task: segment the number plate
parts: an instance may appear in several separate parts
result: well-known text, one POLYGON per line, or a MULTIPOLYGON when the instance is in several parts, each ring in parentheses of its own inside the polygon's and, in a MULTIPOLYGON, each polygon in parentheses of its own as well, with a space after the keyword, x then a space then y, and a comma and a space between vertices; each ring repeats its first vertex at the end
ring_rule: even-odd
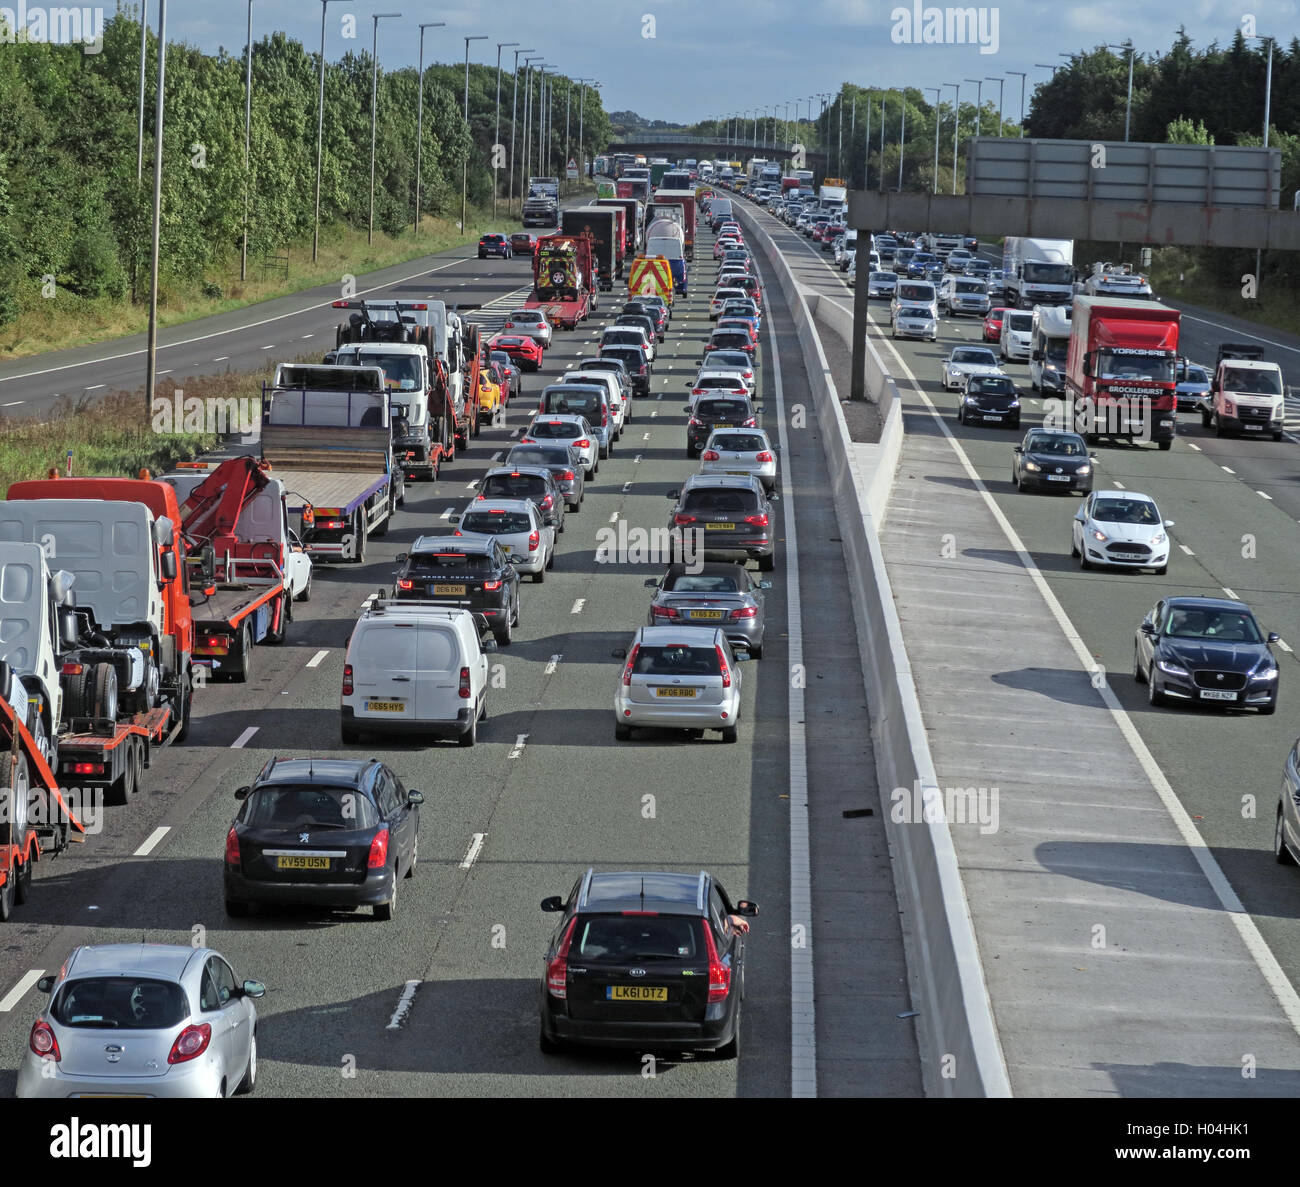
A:
POLYGON ((1072 476, 1068 475, 1046 475, 1048 481, 1067 482, 1071 481, 1072 476))
POLYGON ((619 986, 606 986, 606 1000, 633 1002, 668 1002, 668 988, 663 986, 621 985, 619 986))
POLYGON ((1003 418, 999 415, 983 415, 982 419, 985 421, 1001 421, 1003 418))
POLYGON ((1124 552, 1114 552, 1109 555, 1114 559, 1125 560, 1142 560, 1147 559, 1143 554, 1124 552))
POLYGON ((438 583, 433 585, 433 594, 438 595, 466 595, 466 586, 462 584, 452 584, 438 583))
POLYGON ((510 554, 512 550, 512 546, 503 544, 501 546, 502 552, 506 554, 510 554))
POLYGON ((321 869, 328 870, 330 866, 330 859, 326 857, 310 856, 278 856, 276 860, 276 868, 281 870, 302 869, 321 869))
POLYGON ((656 687, 654 691, 657 697, 664 698, 695 698, 697 691, 695 688, 669 687, 656 687))
POLYGON ((731 531, 735 530, 736 524, 729 522, 709 522, 705 525, 707 530, 712 531, 731 531))
POLYGON ((715 620, 724 618, 724 612, 721 610, 698 609, 689 611, 689 616, 691 620, 700 619, 715 620))
POLYGON ((1235 691, 1213 690, 1203 689, 1198 693, 1202 699, 1221 701, 1235 701, 1238 695, 1235 691))
POLYGON ((366 709, 370 712, 404 712, 406 707, 404 703, 399 701, 376 701, 372 700, 366 702, 366 709))
POLYGON ((1242 427, 1247 431, 1259 431, 1265 426, 1258 424, 1243 424, 1242 427))
POLYGON ((729 475, 740 476, 749 476, 749 471, 730 470, 725 472, 729 475))

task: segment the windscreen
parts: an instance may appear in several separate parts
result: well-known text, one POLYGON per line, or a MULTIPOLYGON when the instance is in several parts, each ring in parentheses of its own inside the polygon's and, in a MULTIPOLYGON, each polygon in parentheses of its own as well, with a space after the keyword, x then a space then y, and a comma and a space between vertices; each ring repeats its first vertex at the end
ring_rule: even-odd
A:
POLYGON ((1229 367, 1224 369, 1223 390, 1230 392, 1257 395, 1268 395, 1275 396, 1283 394, 1278 373, 1270 370, 1259 370, 1229 367))
POLYGON ((619 915, 584 915, 580 917, 572 943, 571 956, 581 960, 623 963, 662 960, 680 961, 698 958, 703 947, 696 920, 688 916, 657 915, 653 917, 619 915))
POLYGON ((522 512, 506 511, 469 511, 461 518, 460 531, 492 535, 515 534, 531 531, 531 523, 528 515, 522 512))
POLYGON ((674 592, 727 593, 739 592, 740 588, 738 578, 728 575, 692 574, 683 573, 670 583, 665 584, 664 590, 674 592))
POLYGON ((976 364, 992 366, 996 366, 996 359, 991 351, 979 349, 958 349, 953 352, 952 357, 953 362, 965 364, 976 364))
POLYGON ((368 798, 354 788, 319 785, 276 785, 263 787, 251 793, 246 802, 243 823, 252 828, 280 829, 286 831, 298 829, 362 829, 374 826, 377 822, 375 810, 368 798))
POLYGON ((1028 333, 1032 330, 1032 315, 1025 313, 1012 313, 1005 316, 1005 324, 1011 331, 1028 333))
POLYGON ((1171 357, 1152 354, 1122 353, 1101 348, 1097 353, 1096 375, 1099 379, 1174 383, 1175 360, 1171 357))
POLYGON ((51 1005, 51 1016, 62 1026, 73 1028, 128 1030, 150 1030, 176 1027, 185 1022, 191 1011, 183 988, 175 982, 145 977, 115 976, 111 977, 87 977, 65 982, 59 989, 51 1005))
POLYGON ((487 554, 449 551, 434 553, 417 553, 410 556, 407 573, 412 576, 437 576, 446 572, 467 573, 491 573, 494 567, 492 560, 487 554))
POLYGON ((1022 271, 1024 281, 1028 283, 1062 285, 1072 284, 1073 270, 1071 265, 1062 263, 1052 263, 1033 261, 1024 261, 1022 271))
POLYGON ((1013 382, 1008 378, 992 376, 994 377, 974 377, 970 379, 967 390, 971 394, 1015 396, 1015 388, 1013 382))
POLYGON ((710 488, 706 487, 689 491, 683 496, 682 507, 684 511, 726 514, 742 514, 757 509, 757 498, 753 491, 731 488, 710 488))
POLYGON ((544 401, 547 411, 561 414, 586 416, 590 422, 600 417, 600 397, 594 393, 575 391, 570 392, 552 391, 545 394, 544 401))
POLYGON ((1169 607, 1166 614, 1163 634, 1177 638, 1197 638, 1220 642, 1241 642, 1258 644, 1264 641, 1256 623, 1251 615, 1235 611, 1210 609, 1169 607))
POLYGON ((662 676, 707 676, 720 674, 718 654, 713 646, 704 647, 670 644, 663 646, 652 646, 642 645, 638 650, 634 666, 634 673, 639 675, 662 676))
POLYGON ((547 492, 547 481, 539 475, 519 473, 490 475, 485 479, 482 493, 489 497, 508 498, 521 498, 537 496, 544 496, 547 492))
POLYGON ((1096 500, 1092 514, 1093 519, 1102 522, 1123 523, 1154 526, 1160 523, 1159 515, 1154 505, 1146 500, 1136 500, 1107 498, 1096 500))

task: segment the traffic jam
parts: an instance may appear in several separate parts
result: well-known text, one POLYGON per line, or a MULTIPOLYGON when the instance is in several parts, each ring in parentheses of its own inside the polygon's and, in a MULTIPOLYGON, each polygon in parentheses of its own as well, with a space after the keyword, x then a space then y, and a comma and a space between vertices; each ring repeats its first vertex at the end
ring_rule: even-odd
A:
MULTIPOLYGON (((0 726, 8 755, 9 804, 0 919, 17 921, 43 888, 32 867, 70 844, 91 842, 70 783, 127 807, 149 788, 159 749, 185 744, 214 685, 252 685, 267 647, 283 647, 315 596, 370 557, 393 526, 404 533, 390 585, 372 591, 350 629, 337 686, 335 742, 322 753, 272 756, 234 795, 222 853, 210 856, 228 919, 265 921, 303 909, 392 923, 419 864, 422 793, 412 772, 439 766, 438 751, 501 742, 500 659, 519 649, 521 624, 549 615, 547 581, 584 557, 600 566, 636 566, 645 601, 630 607, 608 659, 606 736, 620 746, 733 745, 750 739, 756 665, 778 629, 767 603, 782 556, 780 452, 762 401, 764 288, 740 225, 696 169, 662 170, 653 189, 635 162, 621 164, 615 196, 550 211, 553 233, 485 234, 477 258, 531 279, 527 298, 473 305, 436 297, 339 301, 333 348, 317 362, 281 363, 263 389, 261 431, 251 451, 201 458, 156 478, 50 478, 16 484, 0 508, 0 585, 31 592, 18 612, 39 648, 6 647, 0 670, 0 726), (595 520, 588 499, 650 481, 667 439, 694 471, 666 485, 659 523, 595 520), (465 487, 437 518, 406 506, 465 487), (425 762, 372 758, 379 745, 425 762), (625 197, 625 182, 645 179, 644 200, 625 197), (457 462, 485 468, 469 483, 457 462), (631 463, 611 478, 610 459, 631 463)), ((705 869, 599 868, 596 855, 539 907, 556 918, 537 979, 537 1044, 547 1056, 588 1047, 740 1055, 747 937, 759 908, 705 869)), ((17 1078, 18 1096, 229 1096, 253 1091, 258 1075, 258 1004, 269 988, 241 959, 202 945, 84 944, 32 985, 42 995, 17 1078)), ((532 219, 552 196, 538 178, 525 211, 532 219)))

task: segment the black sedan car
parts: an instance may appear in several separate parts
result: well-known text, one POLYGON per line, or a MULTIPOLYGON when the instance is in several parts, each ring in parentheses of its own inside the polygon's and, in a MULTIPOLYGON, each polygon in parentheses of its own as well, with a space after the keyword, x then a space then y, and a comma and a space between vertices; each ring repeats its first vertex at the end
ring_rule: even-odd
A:
POLYGON ((503 465, 515 468, 525 466, 544 466, 549 469, 565 499, 568 511, 577 511, 585 496, 585 472, 581 459, 575 450, 561 442, 514 445, 503 459, 503 465))
POLYGON ((667 308, 663 306, 652 305, 640 300, 626 302, 621 311, 621 315, 644 315, 651 318, 655 331, 657 341, 662 343, 665 339, 668 322, 667 308))
POLYGON ((303 904, 329 908, 372 907, 376 919, 390 920, 395 912, 399 879, 413 874, 417 859, 420 792, 406 789, 393 771, 376 759, 271 758, 251 785, 235 789, 241 806, 226 836, 224 868, 225 910, 232 917, 245 916, 253 905, 303 904))
POLYGON ((399 553, 396 560, 403 567, 397 572, 393 594, 395 599, 437 603, 452 608, 466 609, 484 616, 499 644, 508 644, 519 616, 520 582, 518 571, 494 538, 470 538, 441 535, 417 537, 409 553, 399 553))
POLYGON ((1258 709, 1263 715, 1273 714, 1277 706, 1279 676, 1278 665, 1269 645, 1279 639, 1278 634, 1262 632, 1247 604, 1233 600, 1197 597, 1171 597, 1158 601, 1139 626, 1135 636, 1133 672, 1136 682, 1148 684, 1148 700, 1153 706, 1175 701, 1258 709))
POLYGON ((758 915, 758 905, 743 899, 733 905, 721 884, 704 870, 697 874, 648 871, 598 873, 589 869, 574 885, 566 900, 557 895, 543 900, 540 909, 561 915, 546 952, 540 994, 540 1050, 551 1055, 571 1043, 634 1049, 710 1049, 726 1060, 740 1054, 741 1005, 744 997, 747 917, 758 915))
POLYGON ((479 499, 531 499, 537 507, 545 525, 554 528, 557 533, 564 533, 566 499, 549 468, 543 464, 524 467, 503 465, 492 468, 478 483, 479 499))
POLYGON ((981 424, 994 423, 1015 429, 1020 427, 1020 404, 1019 395, 1014 383, 1009 377, 1001 375, 970 375, 960 397, 957 412, 957 422, 965 424, 981 424))
POLYGON ((646 397, 650 396, 650 369, 643 348, 635 346, 617 346, 611 345, 601 348, 598 356, 602 359, 612 359, 623 364, 631 382, 634 395, 646 397))
MULTIPOLYGON (((756 423, 755 413, 747 397, 734 395, 723 396, 701 395, 693 399, 692 403, 683 407, 688 416, 686 431, 686 454, 689 459, 698 457, 714 429, 725 427, 754 427, 756 423)), ((741 380, 730 381, 739 385, 741 380)))
POLYGON ((1011 480, 1021 492, 1032 489, 1060 490, 1086 493, 1092 490, 1095 455, 1089 453, 1083 437, 1074 432, 1033 428, 1026 434, 1022 444, 1014 447, 1011 480))

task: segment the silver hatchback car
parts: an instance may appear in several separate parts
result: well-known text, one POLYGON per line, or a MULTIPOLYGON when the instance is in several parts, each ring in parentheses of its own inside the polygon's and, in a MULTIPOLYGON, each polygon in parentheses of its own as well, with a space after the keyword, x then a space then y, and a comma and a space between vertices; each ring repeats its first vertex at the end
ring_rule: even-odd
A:
POLYGON ((771 495, 778 485, 779 479, 776 453, 765 431, 755 428, 717 428, 711 433, 701 455, 700 474, 751 475, 761 481, 767 494, 771 495))
POLYGON ((716 627, 643 626, 638 630, 629 649, 614 651, 614 657, 625 659, 614 697, 615 739, 630 740, 634 726, 695 731, 700 736, 705 729, 720 729, 723 742, 737 742, 741 697, 741 677, 738 665, 745 653, 734 653, 724 630, 716 627))
POLYGON ((266 992, 260 981, 237 980, 230 964, 214 949, 146 943, 127 943, 77 947, 57 974, 42 977, 37 986, 51 997, 48 1005, 35 1021, 18 1075, 17 1096, 48 1099, 87 1096, 173 1097, 221 1097, 253 1091, 257 1070, 257 1012, 253 1002, 266 992))

